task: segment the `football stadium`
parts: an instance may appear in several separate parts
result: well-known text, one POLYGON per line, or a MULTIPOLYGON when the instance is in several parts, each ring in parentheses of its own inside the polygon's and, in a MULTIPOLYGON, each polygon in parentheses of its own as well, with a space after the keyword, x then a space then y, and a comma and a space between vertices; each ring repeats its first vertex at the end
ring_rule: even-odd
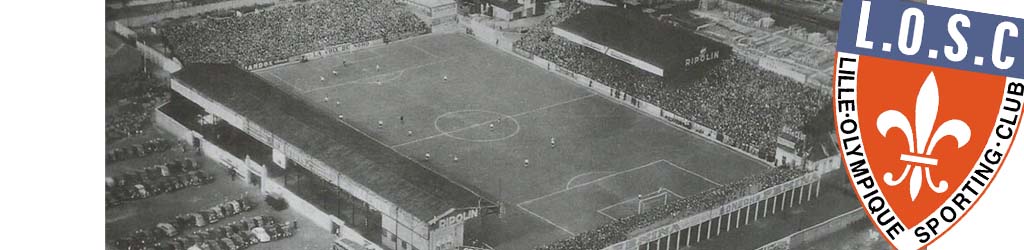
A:
MULTIPOLYGON (((339 238, 334 249, 751 249, 781 244, 810 227, 853 221, 857 215, 843 176, 829 171, 839 166, 834 141, 814 142, 806 138, 834 138, 795 132, 825 105, 825 94, 734 57, 728 45, 659 22, 634 9, 594 6, 575 1, 551 4, 537 25, 503 32, 480 14, 430 23, 407 8, 359 0, 341 0, 291 4, 224 19, 173 22, 152 28, 167 44, 165 53, 139 42, 141 54, 168 72, 169 100, 153 115, 156 124, 258 188, 262 194, 286 201, 290 208, 339 238), (342 18, 330 17, 338 12, 353 13, 342 18), (442 29, 439 25, 459 25, 459 29, 442 29), (357 25, 366 20, 378 20, 366 27, 357 25), (505 33, 517 33, 518 39, 509 39, 505 33)), ((140 35, 114 28, 127 37, 140 35)))

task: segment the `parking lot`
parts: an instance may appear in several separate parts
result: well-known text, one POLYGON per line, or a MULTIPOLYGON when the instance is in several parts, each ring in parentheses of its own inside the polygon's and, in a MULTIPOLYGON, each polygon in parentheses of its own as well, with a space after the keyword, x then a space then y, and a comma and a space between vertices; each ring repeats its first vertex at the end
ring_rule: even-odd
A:
MULTIPOLYGON (((249 220, 257 216, 271 216, 279 223, 295 220, 298 228, 292 236, 268 242, 255 244, 245 249, 329 249, 335 237, 327 230, 314 226, 312 222, 291 210, 276 211, 265 203, 258 187, 249 184, 240 179, 233 180, 226 168, 213 160, 196 154, 189 148, 175 146, 167 151, 148 155, 144 157, 110 163, 106 164, 105 173, 108 178, 159 164, 163 164, 177 159, 192 158, 198 163, 201 171, 215 177, 211 183, 182 189, 137 200, 124 201, 121 205, 107 208, 105 212, 105 236, 107 249, 123 249, 113 244, 117 239, 127 236, 140 229, 152 230, 159 222, 174 222, 176 216, 189 213, 203 211, 228 201, 244 198, 253 206, 251 210, 228 216, 202 227, 179 230, 179 236, 189 235, 198 231, 224 226, 240 220, 249 220)), ((171 135, 150 126, 143 134, 123 139, 107 145, 107 149, 131 145, 159 137, 172 139, 171 135)), ((167 238, 157 242, 167 242, 167 238)))

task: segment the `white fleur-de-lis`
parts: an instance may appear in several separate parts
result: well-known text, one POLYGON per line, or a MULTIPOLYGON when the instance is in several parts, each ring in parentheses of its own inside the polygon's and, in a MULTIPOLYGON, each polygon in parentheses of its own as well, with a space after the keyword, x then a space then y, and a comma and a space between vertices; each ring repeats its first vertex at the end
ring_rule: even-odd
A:
POLYGON ((925 179, 930 189, 938 194, 946 191, 948 187, 947 181, 941 180, 937 185, 933 184, 930 170, 931 166, 938 167, 938 159, 933 157, 932 153, 938 141, 948 136, 956 140, 958 148, 963 147, 970 139, 971 131, 968 125, 960 120, 954 119, 943 122, 932 134, 939 105, 938 87, 933 72, 928 75, 917 95, 914 127, 912 131, 910 122, 904 114, 895 110, 888 110, 880 114, 877 120, 877 128, 884 137, 891 128, 898 128, 904 134, 909 145, 909 152, 900 155, 900 160, 907 163, 900 177, 894 180, 892 172, 885 172, 883 180, 888 186, 895 186, 901 184, 909 174, 909 189, 912 202, 917 199, 922 183, 925 179))

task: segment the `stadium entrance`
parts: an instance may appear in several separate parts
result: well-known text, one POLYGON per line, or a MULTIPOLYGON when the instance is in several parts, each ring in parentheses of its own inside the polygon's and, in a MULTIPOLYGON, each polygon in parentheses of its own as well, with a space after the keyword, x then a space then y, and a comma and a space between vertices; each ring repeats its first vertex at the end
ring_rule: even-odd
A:
MULTIPOLYGON (((294 161, 289 160, 289 164, 296 167, 285 167, 283 175, 278 180, 283 183, 285 188, 325 213, 341 220, 343 225, 354 230, 367 239, 377 244, 381 244, 384 239, 394 241, 394 235, 388 234, 382 234, 381 213, 371 208, 369 204, 355 197, 338 187, 320 178, 305 168, 296 166, 294 161)), ((332 228, 339 223, 332 221, 332 228)))

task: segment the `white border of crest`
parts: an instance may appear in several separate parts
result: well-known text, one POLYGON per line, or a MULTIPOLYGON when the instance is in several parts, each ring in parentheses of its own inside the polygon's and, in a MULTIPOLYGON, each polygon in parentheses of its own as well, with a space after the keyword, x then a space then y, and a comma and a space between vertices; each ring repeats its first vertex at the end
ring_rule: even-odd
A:
POLYGON ((845 170, 849 177, 867 216, 886 239, 898 249, 918 249, 928 245, 940 237, 959 221, 973 207, 988 188, 1005 161, 1014 139, 1014 132, 1018 131, 1021 121, 1021 109, 1019 103, 1024 102, 1024 97, 1010 93, 1011 88, 1024 85, 1024 80, 1015 78, 1007 77, 1003 89, 1003 100, 985 148, 969 174, 960 182, 950 182, 960 184, 952 189, 952 194, 926 218, 916 225, 908 228, 898 216, 893 213, 884 195, 878 188, 879 182, 876 182, 862 141, 858 113, 856 109, 857 100, 858 70, 860 56, 852 53, 837 52, 833 81, 833 108, 835 108, 836 130, 845 170), (885 225, 879 225, 876 215, 891 216, 885 213, 891 213, 895 220, 885 225), (956 197, 965 198, 971 201, 965 208, 960 209, 954 201, 956 197), (936 233, 932 233, 925 223, 933 219, 940 222, 934 229, 936 233), (983 179, 975 170, 988 170, 984 167, 992 168, 992 173, 983 179), (882 208, 872 213, 867 205, 875 205, 880 198, 882 208), (955 211, 955 216, 947 220, 942 218, 944 210, 955 211), (897 225, 903 228, 891 238, 886 230, 896 230, 897 225), (1011 103, 1018 103, 1016 111, 1003 107, 1011 103), (917 233, 926 231, 930 236, 922 243, 923 238, 917 233), (968 184, 974 187, 983 186, 980 191, 967 189, 968 184), (854 163, 852 169, 850 162, 854 163))

